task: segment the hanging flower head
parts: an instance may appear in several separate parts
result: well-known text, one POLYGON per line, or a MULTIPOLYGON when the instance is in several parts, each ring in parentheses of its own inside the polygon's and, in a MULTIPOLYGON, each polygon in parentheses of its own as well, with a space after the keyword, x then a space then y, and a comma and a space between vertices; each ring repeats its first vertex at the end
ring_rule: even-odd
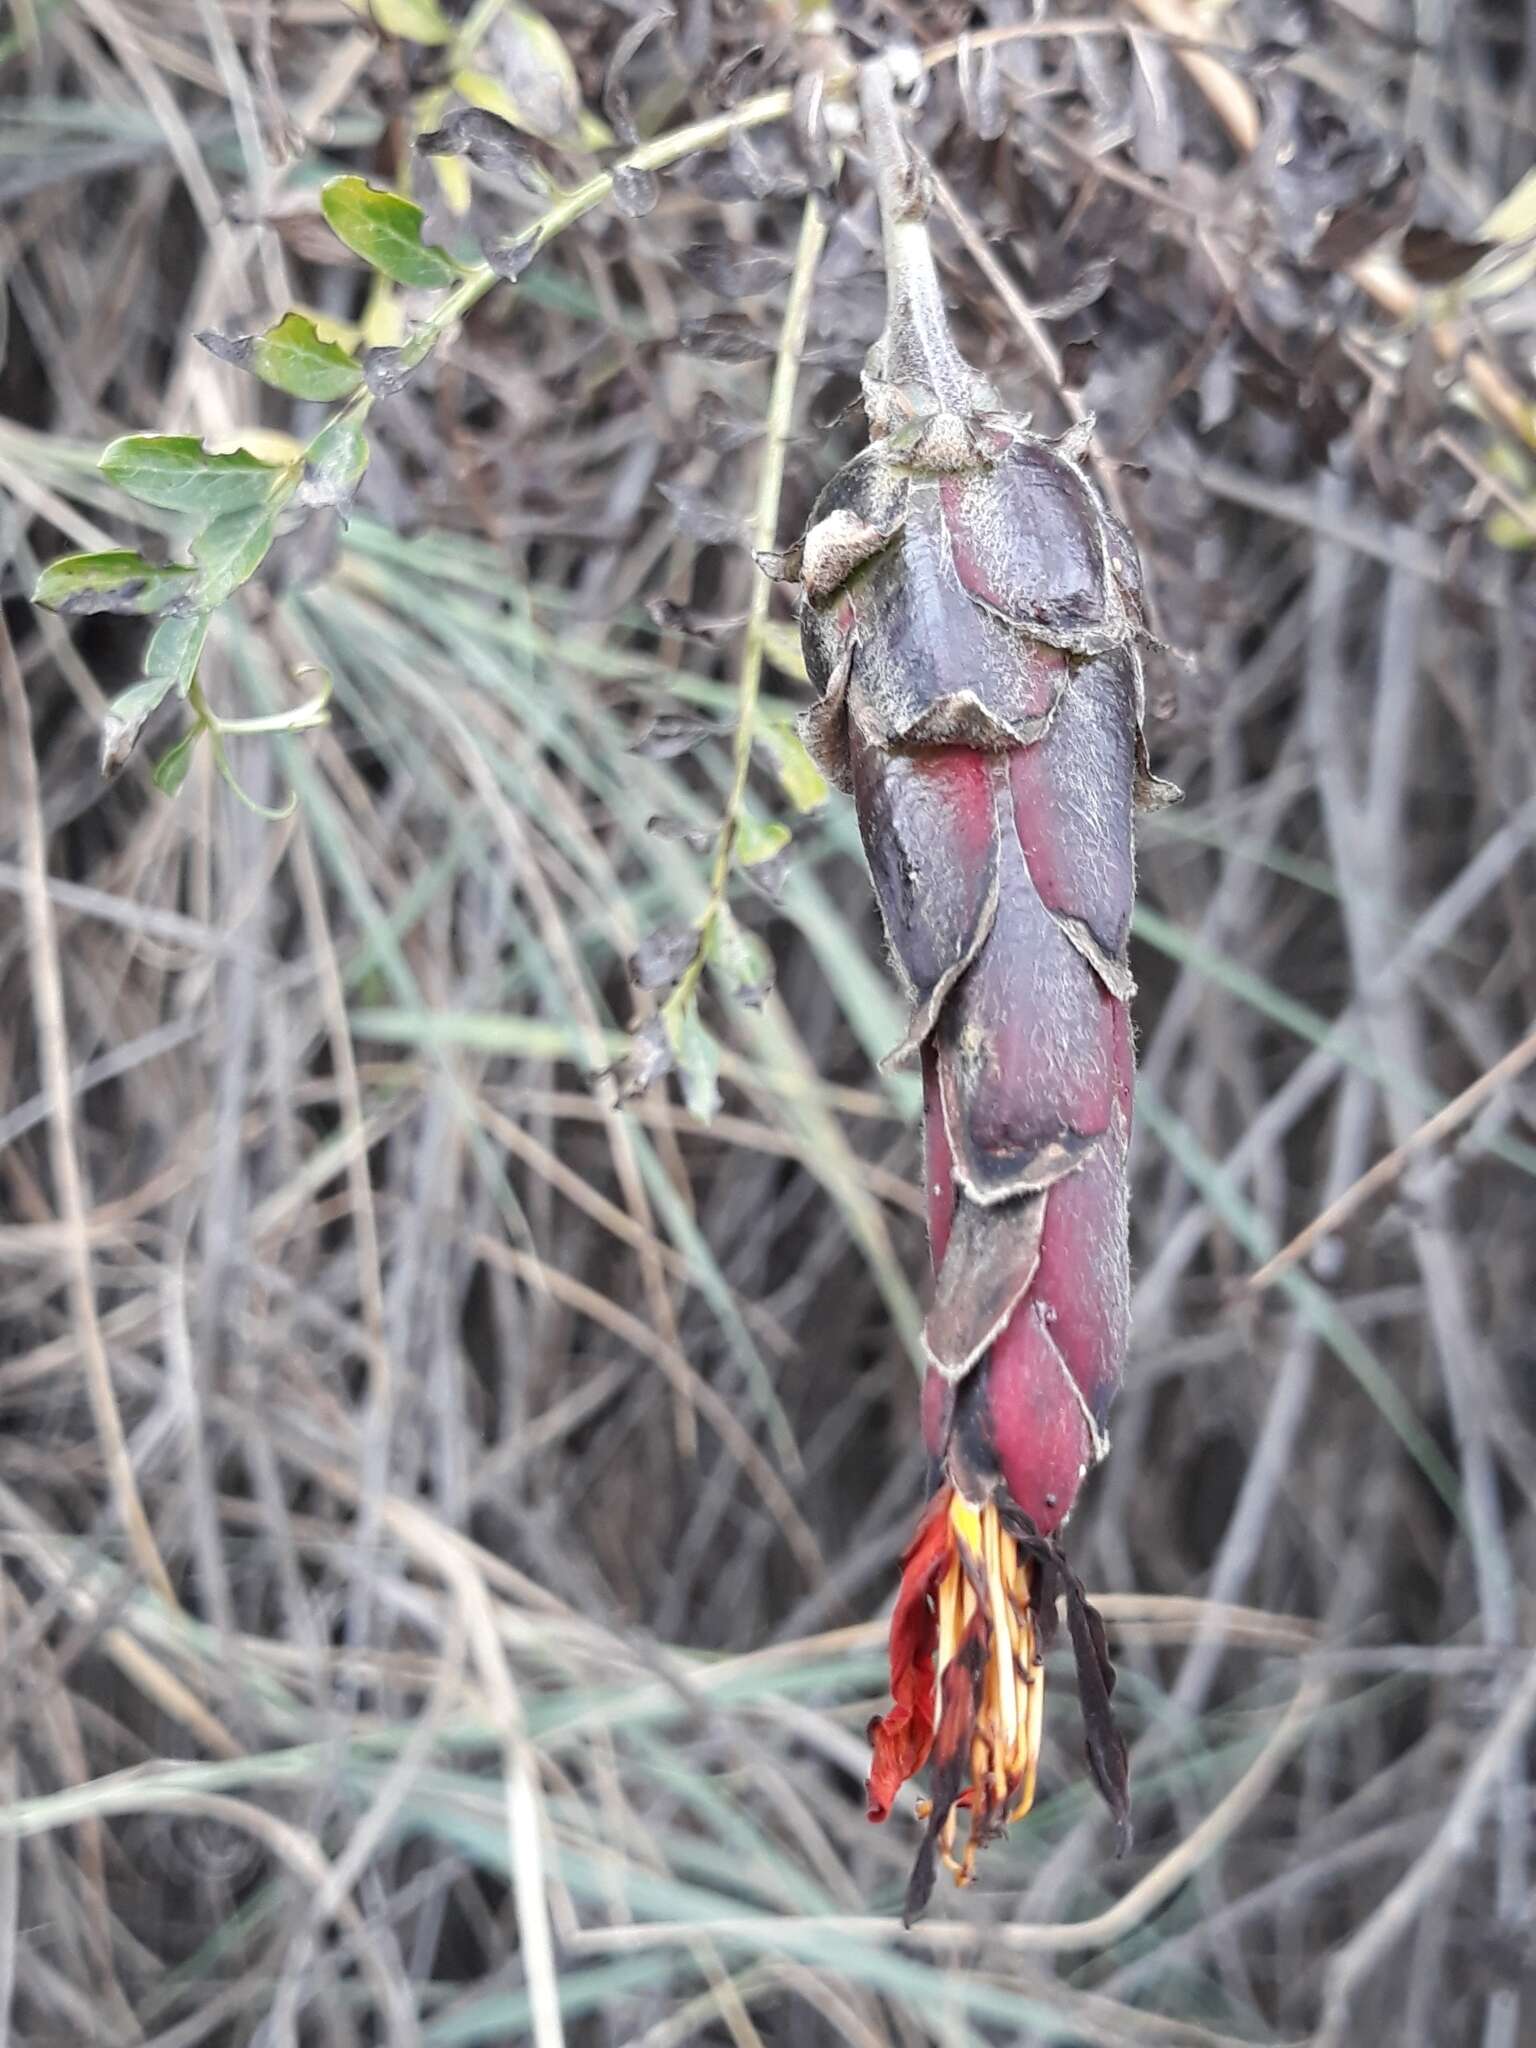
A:
POLYGON ((1100 1626, 1055 1540, 1089 1470, 1108 1450, 1104 1421, 1121 1374, 1128 1320, 1126 1165, 1134 1074, 1128 941, 1134 884, 1132 807, 1174 794, 1149 775, 1142 738, 1141 589, 1134 545, 1085 472, 1089 424, 1051 442, 1006 411, 953 347, 925 229, 925 180, 901 140, 888 72, 865 70, 864 123, 877 167, 888 271, 888 319, 863 377, 872 442, 828 483, 783 571, 802 583, 801 644, 819 700, 803 721, 807 742, 830 779, 852 796, 893 960, 911 1002, 909 1029, 891 1059, 920 1058, 924 1082, 927 1200, 935 1288, 925 1327, 924 1431, 939 1481, 906 1558, 891 1634, 892 1710, 873 1725, 870 1817, 884 1820, 903 1781, 931 1766, 926 1836, 907 1901, 909 1917, 926 1903, 940 1858, 966 1883, 978 1849, 1031 1807, 1039 1762, 1046 1648, 1065 1597, 1095 1777, 1129 1841, 1125 1753, 1109 1709, 1113 1681, 1100 1626))

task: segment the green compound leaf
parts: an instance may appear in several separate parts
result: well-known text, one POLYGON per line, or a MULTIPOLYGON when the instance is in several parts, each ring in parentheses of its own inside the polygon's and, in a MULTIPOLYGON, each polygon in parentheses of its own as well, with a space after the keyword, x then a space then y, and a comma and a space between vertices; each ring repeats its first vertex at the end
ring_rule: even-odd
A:
POLYGON ((286 472, 242 450, 212 454, 194 437, 134 435, 113 440, 100 459, 99 470, 130 495, 147 504, 187 516, 208 519, 265 503, 286 472))
POLYGON ((191 554, 201 572, 194 595, 200 608, 211 611, 224 602, 233 591, 253 574, 269 550, 275 534, 276 511, 264 504, 227 513, 211 523, 192 545, 191 554))
POLYGON ((42 572, 32 596, 35 604, 70 617, 95 614, 154 615, 187 596, 195 579, 193 571, 183 566, 156 567, 132 551, 118 550, 73 555, 56 560, 42 572))
POLYGON ((268 385, 300 399, 328 402, 347 396, 363 382, 361 369, 338 343, 323 339, 313 321, 296 311, 288 311, 282 320, 263 334, 231 337, 212 332, 200 332, 196 338, 216 358, 243 368, 268 385))
POLYGON ((418 206, 394 193, 374 188, 358 176, 344 176, 328 182, 321 193, 322 212, 333 231, 348 248, 393 281, 415 288, 438 289, 453 284, 460 274, 458 267, 440 250, 425 243, 423 237, 424 213, 418 206))

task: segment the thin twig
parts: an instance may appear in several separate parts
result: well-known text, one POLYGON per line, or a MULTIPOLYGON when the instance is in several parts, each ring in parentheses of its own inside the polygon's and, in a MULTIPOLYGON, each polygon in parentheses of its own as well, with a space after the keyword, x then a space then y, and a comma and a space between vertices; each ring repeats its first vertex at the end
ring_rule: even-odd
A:
POLYGON ((1258 1292, 1272 1284, 1281 1274, 1306 1257, 1319 1241, 1333 1234, 1370 1199, 1394 1181, 1413 1157, 1441 1141, 1468 1119, 1487 1100, 1536 1060, 1536 1034, 1534 1030, 1494 1065, 1367 1170, 1246 1281, 1247 1291, 1258 1292))

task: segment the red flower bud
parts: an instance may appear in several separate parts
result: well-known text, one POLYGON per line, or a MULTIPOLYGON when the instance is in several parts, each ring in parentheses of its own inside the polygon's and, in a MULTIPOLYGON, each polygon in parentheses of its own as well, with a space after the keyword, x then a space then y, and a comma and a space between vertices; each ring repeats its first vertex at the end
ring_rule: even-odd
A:
POLYGON ((1134 1072, 1128 946, 1134 886, 1132 807, 1171 795, 1147 775, 1142 737, 1141 590, 1134 546, 1085 473, 1086 428, 1051 442, 1003 411, 952 349, 922 227, 921 177, 903 156, 887 81, 876 66, 866 72, 865 115, 880 171, 890 295, 888 325, 864 375, 873 441, 822 490, 799 549, 802 647, 820 701, 804 718, 805 739, 829 778, 851 795, 894 964, 910 1000, 909 1029, 891 1059, 922 1058, 926 1189, 934 1278, 922 1423, 944 1483, 908 1553, 892 1631, 893 1710, 876 1726, 870 1814, 884 1818, 899 1783, 931 1758, 935 1775, 929 1834, 908 1907, 925 1899, 937 1853, 954 1862, 955 1813, 970 1808, 970 1845, 957 1871, 968 1878, 975 1848, 1032 1798, 1039 1737, 1038 1644, 1050 1636, 1057 1588, 1067 1589, 1094 1771, 1125 1830, 1124 1754, 1108 1713, 1111 1678, 1097 1623, 1054 1543, 1091 1466, 1106 1453, 1105 1419, 1121 1374, 1129 1318, 1126 1169, 1134 1072))

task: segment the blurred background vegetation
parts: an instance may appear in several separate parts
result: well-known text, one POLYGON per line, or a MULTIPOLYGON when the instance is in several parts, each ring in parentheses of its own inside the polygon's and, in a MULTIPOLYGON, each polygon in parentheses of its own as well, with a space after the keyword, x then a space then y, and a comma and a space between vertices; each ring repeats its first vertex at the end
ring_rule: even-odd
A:
POLYGON ((0 860, 0 2037, 33 2044, 891 2043, 1203 2044, 1377 2041, 1518 2048, 1535 2024, 1529 1782, 1533 1501, 1532 762, 1536 73, 1529 12, 1483 0, 1133 0, 1032 9, 1028 0, 683 0, 647 29, 644 0, 14 0, 0 30, 5 791, 0 860), (895 1918, 916 1831, 863 1820, 864 1722, 884 1701, 883 1618, 924 1485, 913 1339, 926 1274, 912 1080, 876 1069, 900 1031, 849 805, 818 788, 791 730, 806 693, 783 595, 749 625, 768 401, 796 249, 825 229, 773 525, 785 541, 862 430, 848 403, 883 309, 877 225, 855 134, 826 115, 848 63, 901 41, 929 58, 916 135, 942 176, 935 236, 963 347, 1045 429, 1092 411, 1158 607, 1151 746, 1188 801, 1142 827, 1134 1348, 1112 1452, 1070 1534, 1109 1625, 1134 1756, 1138 1846, 1116 1866, 1060 1683, 1038 1811, 909 1937, 895 1918), (34 611, 38 568, 65 549, 177 547, 177 518, 125 499, 95 467, 112 435, 167 430, 290 462, 328 419, 193 339, 259 333, 296 306, 369 372, 371 458, 354 506, 299 515, 211 626, 200 688, 224 719, 283 719, 331 679, 328 726, 228 740, 246 806, 199 749, 173 802, 151 780, 188 718, 173 696, 115 780, 97 767, 103 709, 139 675, 144 625, 34 611), (645 140, 736 110, 703 152, 619 178, 415 366, 397 356, 442 297, 371 273, 325 224, 320 189, 345 172, 416 198, 433 242, 498 259, 550 202, 645 140), (607 1082, 707 906, 745 676, 765 659, 726 874, 734 950, 710 958, 683 1077, 707 1127, 659 1080, 624 1102, 607 1082), (424 156, 413 143, 469 103, 515 123, 530 162, 424 156))

